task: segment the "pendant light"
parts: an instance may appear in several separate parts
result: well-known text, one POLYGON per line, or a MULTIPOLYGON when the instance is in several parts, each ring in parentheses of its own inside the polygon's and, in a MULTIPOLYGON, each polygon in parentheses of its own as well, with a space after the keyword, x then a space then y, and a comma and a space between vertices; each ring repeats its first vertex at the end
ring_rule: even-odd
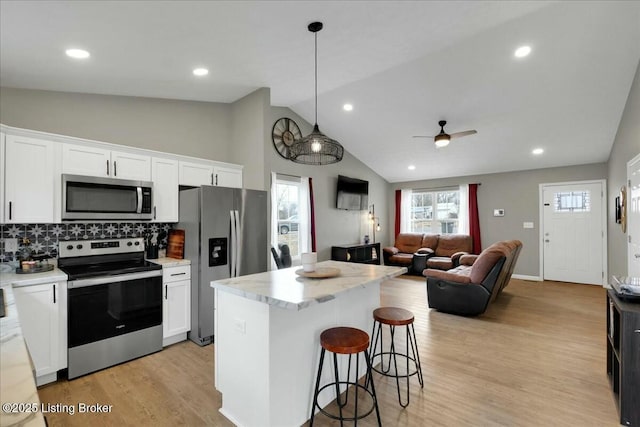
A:
POLYGON ((293 142, 289 149, 289 159, 294 162, 303 164, 316 165, 325 165, 339 162, 343 159, 344 150, 339 142, 328 137, 320 131, 317 122, 317 34, 323 27, 322 22, 313 22, 308 25, 308 30, 314 34, 315 42, 315 122, 313 130, 310 134, 293 142))

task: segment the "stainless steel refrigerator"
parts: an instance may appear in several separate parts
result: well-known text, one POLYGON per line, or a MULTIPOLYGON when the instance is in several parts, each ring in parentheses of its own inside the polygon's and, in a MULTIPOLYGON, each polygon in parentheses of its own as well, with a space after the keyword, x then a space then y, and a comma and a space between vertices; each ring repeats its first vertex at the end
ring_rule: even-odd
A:
POLYGON ((179 194, 179 221, 176 228, 185 230, 184 257, 191 261, 191 330, 188 335, 189 339, 202 346, 214 341, 214 292, 210 285, 211 281, 267 271, 268 259, 268 248, 267 191, 262 191, 208 186, 197 188, 181 190, 179 194))

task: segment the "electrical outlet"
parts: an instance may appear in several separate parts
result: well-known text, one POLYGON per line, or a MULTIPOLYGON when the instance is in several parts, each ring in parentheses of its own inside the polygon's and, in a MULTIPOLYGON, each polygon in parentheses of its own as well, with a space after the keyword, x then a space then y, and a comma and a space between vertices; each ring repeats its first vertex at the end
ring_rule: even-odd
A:
POLYGON ((5 238, 4 241, 4 251, 14 253, 18 251, 18 239, 16 238, 5 238))

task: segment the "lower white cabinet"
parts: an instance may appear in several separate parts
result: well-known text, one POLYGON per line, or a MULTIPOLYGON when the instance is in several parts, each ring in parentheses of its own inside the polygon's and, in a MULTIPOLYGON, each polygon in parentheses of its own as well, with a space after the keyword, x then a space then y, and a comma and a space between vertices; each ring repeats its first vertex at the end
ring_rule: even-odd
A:
POLYGON ((190 332, 191 312, 191 286, 190 273, 191 269, 190 265, 184 265, 172 267, 163 267, 163 347, 186 339, 188 330, 190 332))
POLYGON ((22 331, 31 357, 35 367, 37 386, 55 381, 57 377, 57 371, 66 367, 66 282, 57 282, 45 284, 14 287, 13 291, 17 308, 22 331))

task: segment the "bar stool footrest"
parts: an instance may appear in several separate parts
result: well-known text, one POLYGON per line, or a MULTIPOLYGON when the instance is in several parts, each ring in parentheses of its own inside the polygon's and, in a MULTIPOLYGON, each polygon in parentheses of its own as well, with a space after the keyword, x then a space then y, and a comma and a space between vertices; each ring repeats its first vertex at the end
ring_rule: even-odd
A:
MULTIPOLYGON (((328 411, 318 405, 314 405, 319 411, 328 417, 336 420, 349 421, 353 421, 361 419, 366 417, 370 414, 375 410, 375 401, 376 399, 372 392, 365 386, 358 383, 347 381, 339 381, 338 385, 347 384, 347 390, 349 386, 355 386, 363 390, 368 394, 371 399, 371 408, 366 412, 360 415, 356 414, 352 417, 344 417, 340 418, 340 416, 329 413, 328 411)), ((318 396, 326 388, 330 387, 335 388, 336 384, 335 382, 324 385, 318 391, 318 396)), ((349 393, 353 393, 353 391, 349 391, 349 393)))

